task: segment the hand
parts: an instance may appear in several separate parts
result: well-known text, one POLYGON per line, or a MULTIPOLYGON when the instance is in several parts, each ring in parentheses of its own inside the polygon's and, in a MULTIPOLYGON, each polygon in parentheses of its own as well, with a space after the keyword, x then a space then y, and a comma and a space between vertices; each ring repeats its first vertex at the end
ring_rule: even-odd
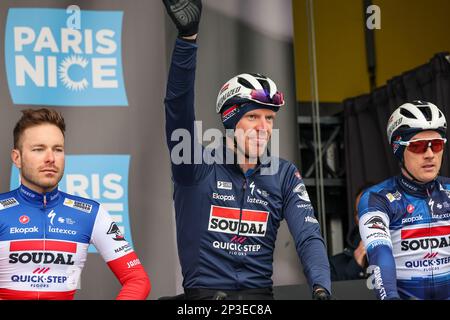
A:
POLYGON ((355 250, 353 254, 355 260, 360 267, 363 268, 367 265, 366 251, 365 248, 363 241, 361 240, 358 246, 355 250))
POLYGON ((314 286, 313 291, 312 299, 315 300, 333 300, 332 296, 329 294, 327 290, 319 286, 314 286))
POLYGON ((162 0, 170 17, 176 26, 178 30, 180 37, 190 37, 196 35, 198 32, 202 8, 202 0, 162 0))

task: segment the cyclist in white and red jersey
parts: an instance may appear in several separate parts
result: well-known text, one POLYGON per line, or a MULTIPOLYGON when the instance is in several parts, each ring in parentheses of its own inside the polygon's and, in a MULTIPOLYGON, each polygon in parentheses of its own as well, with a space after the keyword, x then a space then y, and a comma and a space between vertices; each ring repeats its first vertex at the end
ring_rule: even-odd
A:
POLYGON ((123 286, 116 299, 147 299, 151 286, 148 276, 132 248, 127 242, 111 217, 100 204, 94 201, 70 195, 58 190, 58 184, 64 173, 64 141, 65 123, 61 114, 49 109, 30 110, 23 110, 23 116, 16 125, 14 131, 14 148, 11 153, 12 161, 20 171, 21 184, 19 188, 0 195, 0 299, 73 299, 76 291, 81 273, 87 258, 88 246, 93 244, 123 286))

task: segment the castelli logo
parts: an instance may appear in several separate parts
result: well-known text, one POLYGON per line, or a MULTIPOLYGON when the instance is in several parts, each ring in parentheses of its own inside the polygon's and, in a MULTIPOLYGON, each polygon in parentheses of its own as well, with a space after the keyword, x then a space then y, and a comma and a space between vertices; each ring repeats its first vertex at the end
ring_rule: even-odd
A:
POLYGON ((411 214, 414 210, 415 209, 413 205, 411 204, 410 203, 407 207, 407 212, 411 214))
POLYGON ((27 224, 30 220, 30 218, 28 216, 24 215, 23 215, 19 218, 19 222, 23 224, 27 224))

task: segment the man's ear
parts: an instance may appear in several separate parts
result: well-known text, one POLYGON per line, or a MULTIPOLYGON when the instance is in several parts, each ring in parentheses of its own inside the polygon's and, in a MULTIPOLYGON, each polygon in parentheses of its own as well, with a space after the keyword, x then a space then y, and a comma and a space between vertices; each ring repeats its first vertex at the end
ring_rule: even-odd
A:
POLYGON ((15 166, 19 169, 21 169, 21 154, 19 149, 12 149, 11 154, 11 159, 15 166))

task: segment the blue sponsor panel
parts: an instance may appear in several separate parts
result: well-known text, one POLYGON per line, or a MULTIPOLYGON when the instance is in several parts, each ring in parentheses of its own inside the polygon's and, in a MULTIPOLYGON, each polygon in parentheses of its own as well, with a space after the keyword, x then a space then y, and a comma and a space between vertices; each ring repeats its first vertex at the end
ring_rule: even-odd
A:
POLYGON ((80 11, 80 29, 66 27, 72 16, 63 9, 39 8, 9 8, 8 13, 5 33, 5 64, 9 89, 13 103, 18 104, 61 106, 128 106, 128 102, 123 77, 121 36, 123 12, 119 11, 92 11, 84 10, 80 11))
MULTIPOLYGON (((128 194, 128 182, 130 155, 66 155, 65 160, 65 173, 59 184, 59 189, 67 193, 78 196, 95 200, 103 205, 113 218, 122 233, 131 246, 133 246, 129 219, 128 194)), ((17 188, 20 184, 19 171, 13 164, 11 172, 10 186, 11 190, 17 188)), ((89 252, 96 252, 95 247, 89 246, 89 252)))

